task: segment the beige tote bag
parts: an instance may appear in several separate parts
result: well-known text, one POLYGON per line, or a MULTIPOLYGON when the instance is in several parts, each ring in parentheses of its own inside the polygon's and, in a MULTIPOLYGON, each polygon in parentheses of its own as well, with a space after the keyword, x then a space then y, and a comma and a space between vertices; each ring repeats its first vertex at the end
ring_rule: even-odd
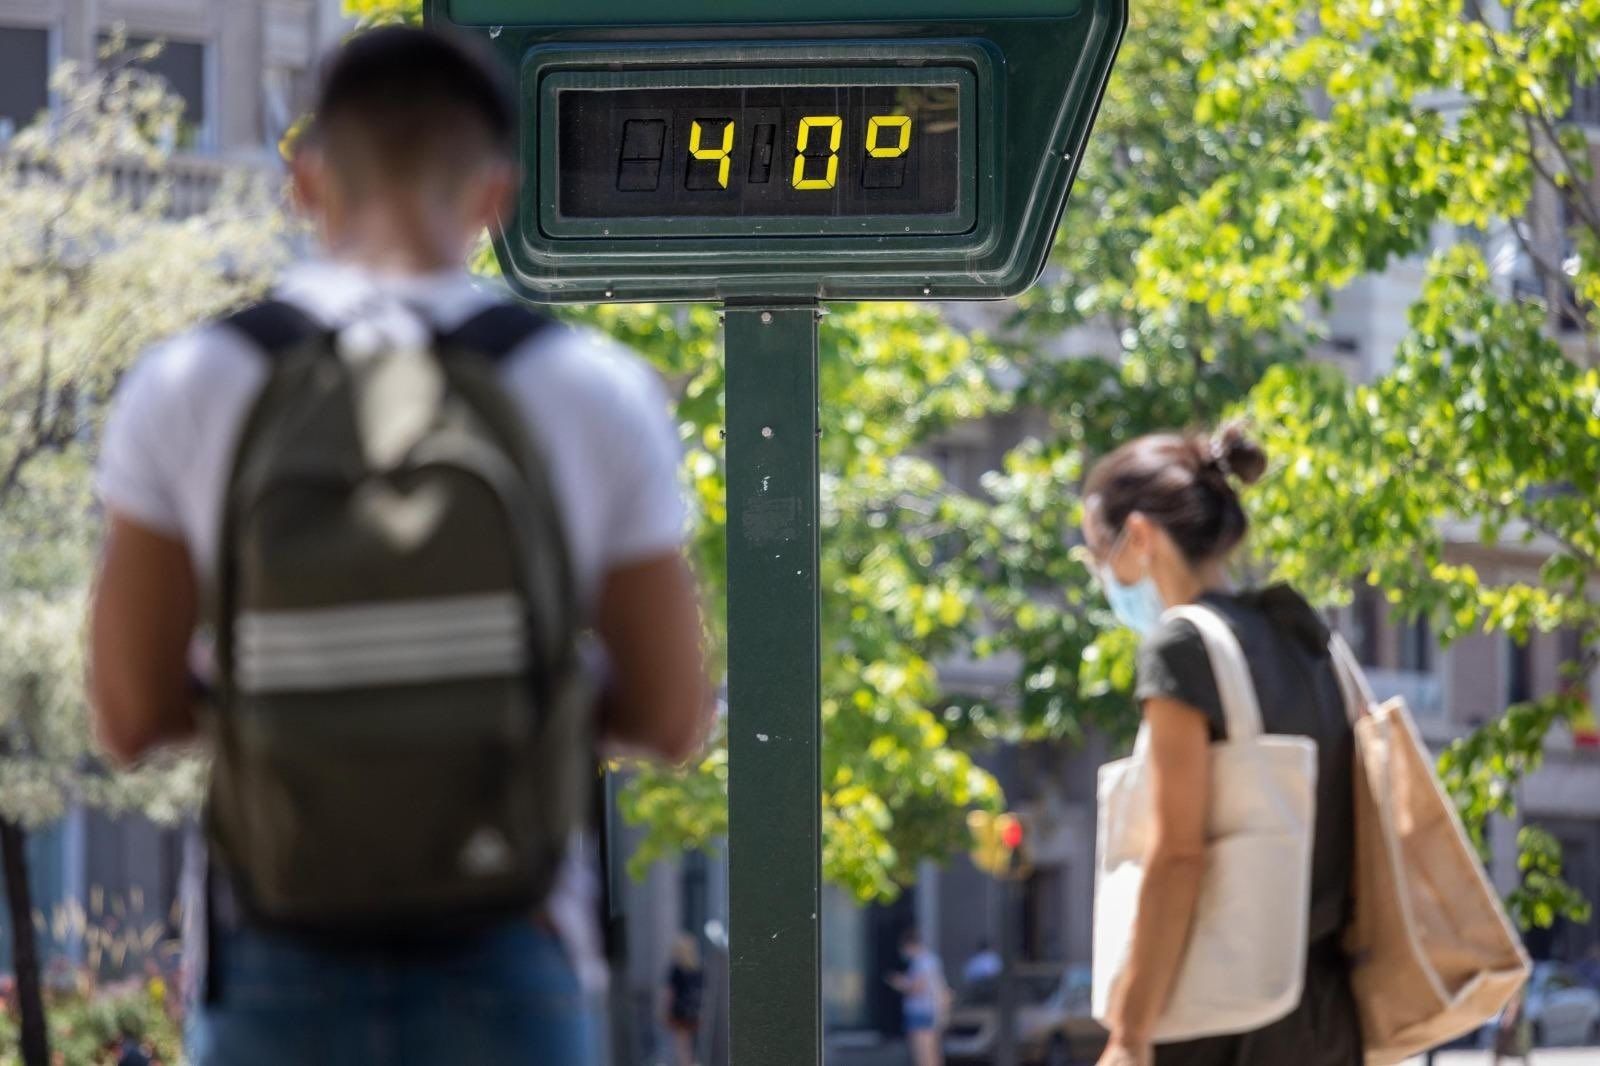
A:
POLYGON ((1496 1016, 1527 979, 1530 962, 1438 777, 1434 763, 1402 699, 1376 705, 1360 667, 1343 639, 1334 637, 1332 649, 1348 705, 1356 716, 1355 849, 1353 881, 1354 915, 1344 942, 1352 961, 1352 983, 1360 1011, 1369 1066, 1388 1066, 1473 1031, 1496 1016))
MULTIPOLYGON (((1190 936, 1169 1000, 1157 1023, 1153 1039, 1161 1043, 1254 1030, 1283 1017, 1300 1003, 1306 962, 1316 773, 1316 744, 1309 738, 1264 734, 1256 692, 1241 648, 1229 625, 1213 611, 1197 606, 1174 608, 1165 617, 1189 620, 1205 640, 1226 718, 1227 740, 1212 745, 1206 860, 1190 936)), ((1127 961, 1152 825, 1150 777, 1146 764, 1147 731, 1142 728, 1131 757, 1101 768, 1098 786, 1097 870, 1093 951, 1093 1014, 1104 1022, 1127 961)))

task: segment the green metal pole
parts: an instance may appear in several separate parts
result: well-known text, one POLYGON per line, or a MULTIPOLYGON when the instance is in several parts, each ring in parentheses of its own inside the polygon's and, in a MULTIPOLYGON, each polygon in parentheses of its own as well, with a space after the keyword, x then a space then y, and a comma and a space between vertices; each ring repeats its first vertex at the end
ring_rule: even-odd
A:
POLYGON ((821 1061, 819 894, 820 872, 820 687, 817 306, 729 306, 725 315, 728 519, 728 631, 729 649, 731 1060, 737 1066, 817 1066, 821 1061))

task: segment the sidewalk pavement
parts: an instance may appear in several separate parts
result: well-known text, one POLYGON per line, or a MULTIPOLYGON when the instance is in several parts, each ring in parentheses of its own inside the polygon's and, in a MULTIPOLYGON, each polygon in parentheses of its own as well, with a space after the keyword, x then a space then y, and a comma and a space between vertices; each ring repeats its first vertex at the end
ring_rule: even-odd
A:
MULTIPOLYGON (((1600 1066, 1600 1048, 1542 1048, 1534 1050, 1527 1062, 1527 1066, 1600 1066)), ((1489 1053, 1481 1051, 1464 1051, 1460 1052, 1441 1052, 1436 1058, 1436 1066, 1488 1066, 1493 1061, 1489 1053)), ((1522 1066, 1522 1061, 1514 1058, 1502 1060, 1510 1066, 1522 1066)), ((1423 1060, 1418 1058, 1406 1066, 1422 1066, 1423 1060)))
MULTIPOLYGON (((831 1049, 824 1059, 829 1066, 908 1066, 909 1060, 902 1047, 891 1044, 871 1049, 831 1049)), ((1600 1048, 1574 1049, 1536 1049, 1526 1065, 1514 1058, 1503 1060, 1508 1066, 1600 1066, 1600 1048)), ((1438 1053, 1434 1066, 1490 1066, 1492 1060, 1489 1053, 1482 1051, 1454 1051, 1438 1053)), ((1423 1066, 1424 1060, 1419 1058, 1405 1066, 1423 1066)))

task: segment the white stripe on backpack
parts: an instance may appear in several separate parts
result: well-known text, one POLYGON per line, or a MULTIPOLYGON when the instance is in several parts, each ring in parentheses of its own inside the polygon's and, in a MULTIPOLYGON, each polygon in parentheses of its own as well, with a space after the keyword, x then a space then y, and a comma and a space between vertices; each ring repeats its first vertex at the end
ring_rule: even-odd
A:
POLYGON ((438 681, 472 677, 512 676, 527 669, 527 626, 517 598, 508 594, 373 603, 322 609, 248 612, 237 619, 237 684, 246 692, 261 693, 438 681))

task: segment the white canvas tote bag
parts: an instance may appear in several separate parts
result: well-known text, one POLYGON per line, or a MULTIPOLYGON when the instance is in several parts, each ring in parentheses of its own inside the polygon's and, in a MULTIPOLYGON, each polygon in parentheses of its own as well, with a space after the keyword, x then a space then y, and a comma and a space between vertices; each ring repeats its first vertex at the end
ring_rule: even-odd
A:
MULTIPOLYGON (((1197 628, 1207 648, 1226 719, 1227 739, 1212 746, 1205 866, 1190 936, 1172 991, 1153 1034, 1157 1043, 1252 1031, 1285 1016, 1300 1003, 1306 963, 1317 763, 1315 742, 1306 737, 1264 734, 1255 688, 1237 638, 1221 615, 1198 605, 1170 609, 1164 617, 1185 619, 1197 628)), ((1098 783, 1097 869, 1093 948, 1093 1014, 1104 1022, 1128 957, 1153 819, 1149 769, 1146 762, 1147 728, 1142 726, 1131 757, 1102 767, 1098 783)))

